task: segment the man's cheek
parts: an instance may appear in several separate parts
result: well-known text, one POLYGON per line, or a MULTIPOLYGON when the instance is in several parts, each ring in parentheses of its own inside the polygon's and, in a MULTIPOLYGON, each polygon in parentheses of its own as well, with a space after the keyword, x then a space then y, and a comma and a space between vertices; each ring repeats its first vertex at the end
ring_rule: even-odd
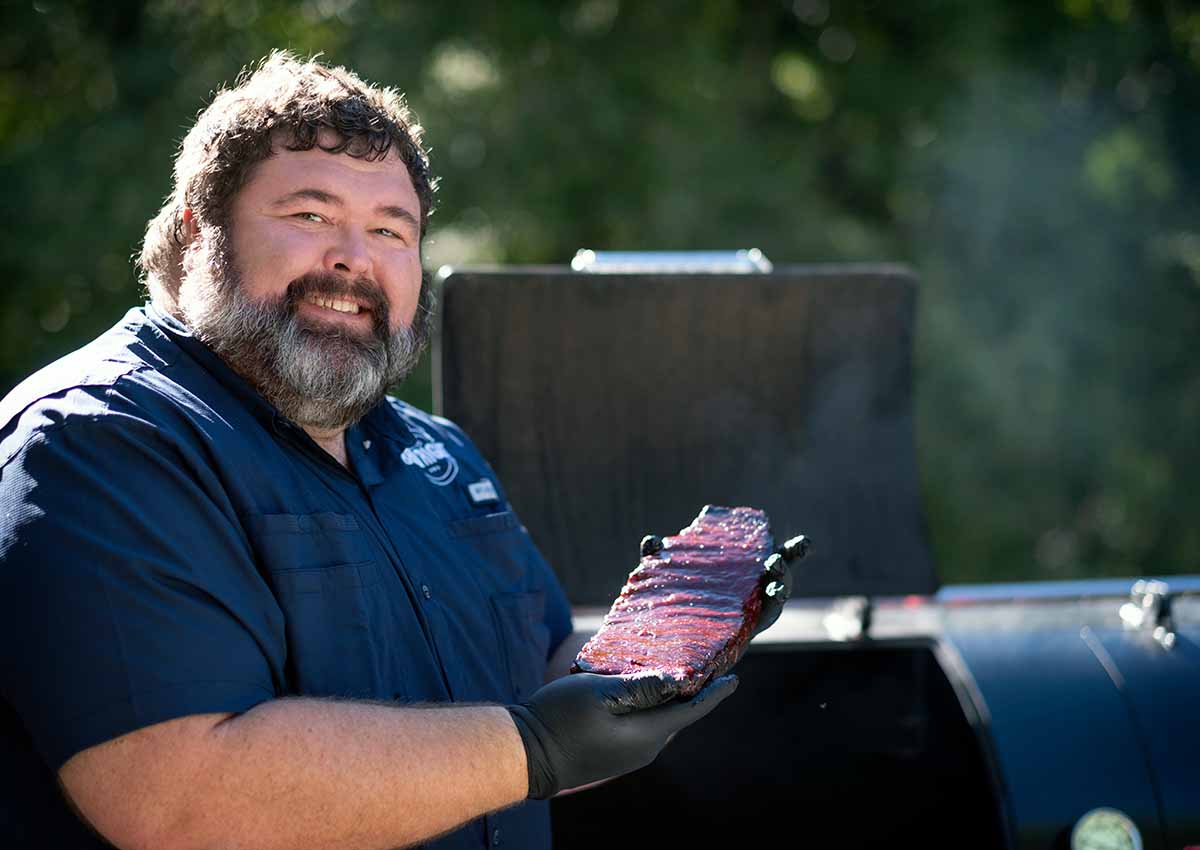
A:
POLYGON ((393 325, 400 321, 408 325, 416 311, 420 295, 423 273, 419 252, 415 249, 404 250, 395 265, 396 270, 390 290, 393 325))
POLYGON ((321 252, 312 240, 288 228, 272 228, 263 232, 247 235, 247 245, 236 253, 244 269, 248 284, 255 290, 261 292, 276 290, 282 291, 291 281, 320 266, 321 252))

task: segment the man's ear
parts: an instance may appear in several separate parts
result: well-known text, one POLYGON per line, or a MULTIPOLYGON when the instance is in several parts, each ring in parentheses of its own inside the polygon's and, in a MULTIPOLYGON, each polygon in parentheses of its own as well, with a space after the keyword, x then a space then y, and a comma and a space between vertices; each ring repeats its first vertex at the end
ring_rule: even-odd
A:
POLYGON ((199 234, 199 227, 197 219, 193 211, 188 207, 184 207, 182 211, 181 218, 182 223, 181 230, 182 241, 186 249, 192 248, 195 244, 196 238, 199 234))
POLYGON ((191 270, 191 266, 196 261, 197 253, 203 243, 203 238, 199 222, 193 211, 186 206, 180 215, 181 223, 180 232, 182 243, 181 269, 185 277, 191 270))

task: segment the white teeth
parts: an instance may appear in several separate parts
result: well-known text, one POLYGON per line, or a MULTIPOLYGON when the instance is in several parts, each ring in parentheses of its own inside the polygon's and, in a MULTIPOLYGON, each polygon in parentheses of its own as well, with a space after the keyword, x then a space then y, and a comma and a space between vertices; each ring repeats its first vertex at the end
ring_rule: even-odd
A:
POLYGON ((332 299, 319 296, 307 297, 308 301, 318 306, 349 314, 356 314, 360 312, 360 307, 353 302, 339 299, 332 299))

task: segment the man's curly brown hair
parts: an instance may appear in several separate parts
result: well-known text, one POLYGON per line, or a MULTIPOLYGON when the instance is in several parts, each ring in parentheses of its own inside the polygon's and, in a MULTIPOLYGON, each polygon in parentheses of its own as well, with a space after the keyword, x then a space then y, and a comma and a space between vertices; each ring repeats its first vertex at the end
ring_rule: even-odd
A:
MULTIPOLYGON (((256 65, 245 68, 232 86, 218 92, 183 140, 175 160, 173 188, 158 214, 149 221, 137 263, 153 299, 173 302, 179 290, 185 241, 183 211, 190 208, 200 223, 226 228, 232 199, 248 181, 257 165, 271 156, 276 145, 298 152, 315 148, 374 161, 394 151, 406 165, 420 204, 420 226, 424 237, 436 186, 421 139, 422 130, 398 90, 370 85, 348 69, 326 65, 313 58, 302 61, 288 51, 274 51, 256 65)), ((427 314, 426 293, 422 292, 422 312, 427 314)))

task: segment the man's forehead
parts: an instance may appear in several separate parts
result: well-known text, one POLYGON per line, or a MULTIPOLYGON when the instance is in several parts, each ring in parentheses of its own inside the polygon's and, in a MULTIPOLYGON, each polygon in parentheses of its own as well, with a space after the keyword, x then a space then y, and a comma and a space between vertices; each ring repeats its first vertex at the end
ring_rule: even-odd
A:
POLYGON ((353 156, 347 152, 331 153, 318 147, 300 151, 292 150, 279 143, 273 147, 272 155, 260 163, 248 185, 258 184, 255 188, 280 196, 305 186, 317 188, 339 197, 346 192, 380 203, 397 204, 418 208, 419 203, 407 166, 393 148, 386 156, 374 159, 353 156))

